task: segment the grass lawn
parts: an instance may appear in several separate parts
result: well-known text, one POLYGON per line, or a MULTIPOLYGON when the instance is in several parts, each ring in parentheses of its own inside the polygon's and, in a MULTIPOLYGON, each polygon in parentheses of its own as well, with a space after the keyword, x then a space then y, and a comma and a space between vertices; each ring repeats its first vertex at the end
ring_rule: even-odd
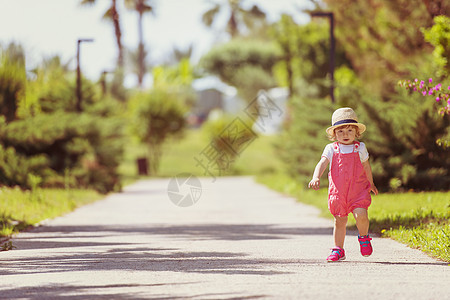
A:
POLYGON ((46 219, 53 218, 69 212, 82 205, 96 201, 104 196, 92 190, 78 190, 72 189, 68 190, 60 189, 37 189, 33 191, 24 191, 18 188, 14 188, 0 187, 0 237, 6 237, 11 235, 30 226, 34 225, 46 219))
MULTIPOLYGON (((195 129, 187 130, 182 139, 172 139, 165 143, 163 147, 163 152, 157 177, 172 177, 182 173, 189 173, 198 176, 206 176, 204 171, 196 162, 195 157, 199 157, 202 150, 209 145, 210 141, 204 132, 195 129)), ((282 165, 278 159, 272 159, 276 156, 272 146, 277 137, 269 136, 260 136, 253 141, 241 154, 237 159, 233 167, 223 175, 249 175, 273 173, 279 171, 282 165), (268 156, 273 158, 267 159, 268 156)), ((131 143, 127 146, 125 159, 119 170, 126 183, 138 179, 137 170, 136 159, 146 153, 145 146, 131 143)))
MULTIPOLYGON (((369 209, 370 229, 371 233, 393 238, 414 248, 420 249, 439 259, 450 262, 450 192, 427 192, 411 193, 381 194, 372 197, 372 204, 369 209)), ((295 197, 301 202, 313 205, 319 208, 322 216, 332 219, 327 207, 327 189, 323 188, 318 191, 311 190, 299 185, 286 175, 273 175, 259 176, 257 180, 276 190, 295 197)), ((349 226, 355 228, 355 219, 349 216, 349 226)))

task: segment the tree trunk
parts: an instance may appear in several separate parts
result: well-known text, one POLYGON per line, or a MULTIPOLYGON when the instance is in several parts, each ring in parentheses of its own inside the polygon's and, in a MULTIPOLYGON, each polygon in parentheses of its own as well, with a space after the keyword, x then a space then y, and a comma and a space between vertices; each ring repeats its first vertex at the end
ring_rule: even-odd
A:
POLYGON ((138 49, 138 61, 139 65, 138 74, 138 84, 141 89, 143 84, 143 79, 145 75, 145 64, 143 36, 143 26, 142 22, 143 16, 144 11, 143 0, 139 0, 138 7, 139 16, 138 25, 139 44, 138 49))
POLYGON ((117 63, 119 68, 123 68, 124 66, 123 51, 121 40, 121 30, 119 20, 119 15, 117 11, 116 0, 112 0, 112 8, 111 6, 112 18, 113 22, 115 31, 116 41, 118 49, 118 58, 117 63))

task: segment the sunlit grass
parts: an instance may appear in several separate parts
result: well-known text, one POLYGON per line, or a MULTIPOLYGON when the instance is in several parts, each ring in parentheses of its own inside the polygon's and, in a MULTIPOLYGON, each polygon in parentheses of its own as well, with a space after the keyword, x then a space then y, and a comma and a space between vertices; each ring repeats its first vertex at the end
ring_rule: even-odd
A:
MULTIPOLYGON (((183 137, 179 139, 171 139, 163 145, 163 153, 161 158, 159 171, 155 177, 172 177, 182 173, 189 173, 198 176, 205 176, 205 170, 200 167, 194 157, 200 157, 200 153, 208 146, 211 141, 206 134, 199 129, 191 129, 186 131, 183 137)), ((281 170, 281 161, 277 159, 273 144, 277 138, 276 136, 259 136, 246 148, 242 152, 230 169, 222 172, 222 175, 255 175, 263 173, 273 173, 281 170)), ((119 170, 125 180, 125 184, 138 179, 136 159, 146 153, 146 146, 130 143, 127 147, 124 161, 119 170)))
POLYGON ((54 218, 69 212, 80 206, 102 198, 103 196, 92 190, 75 190, 53 189, 37 189, 33 191, 24 191, 19 188, 0 187, 0 236, 9 236, 29 226, 34 225, 44 220, 54 218))

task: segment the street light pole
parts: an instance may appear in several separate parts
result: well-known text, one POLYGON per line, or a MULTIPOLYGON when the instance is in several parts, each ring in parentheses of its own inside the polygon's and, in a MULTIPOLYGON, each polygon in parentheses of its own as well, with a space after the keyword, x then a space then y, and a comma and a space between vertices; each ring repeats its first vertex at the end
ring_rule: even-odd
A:
POLYGON ((106 75, 109 73, 113 73, 112 71, 108 71, 104 70, 105 71, 102 71, 101 81, 100 81, 102 89, 102 96, 105 96, 107 92, 106 79, 106 75))
POLYGON ((325 17, 329 19, 330 27, 330 64, 329 69, 331 82, 330 87, 330 94, 332 103, 336 102, 335 101, 334 94, 334 79, 335 57, 335 47, 334 26, 334 16, 332 12, 312 12, 311 15, 313 17, 325 17))
POLYGON ((78 39, 77 42, 77 72, 76 91, 77 100, 76 105, 76 111, 81 113, 82 109, 81 105, 82 101, 82 83, 81 78, 80 59, 80 44, 83 42, 92 42, 95 40, 91 39, 78 39))

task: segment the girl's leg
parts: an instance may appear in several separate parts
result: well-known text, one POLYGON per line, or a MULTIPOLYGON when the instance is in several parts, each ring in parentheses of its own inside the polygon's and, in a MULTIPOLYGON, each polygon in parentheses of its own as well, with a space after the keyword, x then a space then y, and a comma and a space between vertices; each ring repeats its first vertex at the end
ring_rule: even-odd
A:
POLYGON ((346 228, 348 216, 342 217, 335 216, 334 228, 334 232, 333 234, 334 236, 335 246, 339 247, 343 249, 344 247, 344 242, 346 234, 346 228))
POLYGON ((355 208, 353 212, 354 218, 355 216, 356 223, 359 233, 360 236, 364 236, 368 235, 369 226, 369 222, 367 209, 361 208, 355 208))

